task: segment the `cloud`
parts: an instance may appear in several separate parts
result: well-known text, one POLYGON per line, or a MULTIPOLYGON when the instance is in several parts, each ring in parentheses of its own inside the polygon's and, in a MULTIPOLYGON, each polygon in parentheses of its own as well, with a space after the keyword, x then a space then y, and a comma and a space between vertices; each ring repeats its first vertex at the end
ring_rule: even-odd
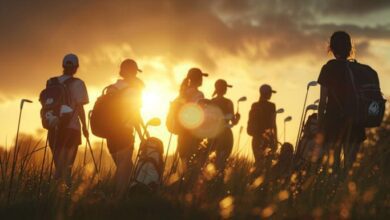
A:
POLYGON ((61 58, 65 53, 72 52, 82 55, 83 64, 88 67, 89 74, 82 75, 95 85, 104 82, 110 72, 115 72, 122 56, 130 56, 139 59, 143 57, 165 57, 168 67, 183 61, 190 60, 208 70, 215 71, 218 67, 218 58, 225 56, 236 56, 254 63, 259 61, 278 62, 282 59, 290 59, 302 55, 317 57, 324 53, 328 36, 335 30, 343 29, 351 32, 353 37, 359 39, 357 48, 368 52, 371 39, 390 39, 389 26, 383 25, 362 26, 354 23, 349 24, 327 23, 320 22, 322 17, 332 13, 346 14, 361 13, 369 13, 388 7, 388 1, 359 1, 363 7, 356 3, 350 4, 352 7, 345 7, 347 0, 339 4, 334 0, 323 3, 308 0, 288 1, 265 0, 260 2, 251 0, 235 1, 236 0, 198 1, 183 0, 157 1, 148 0, 138 1, 118 0, 108 1, 58 1, 40 0, 28 2, 0 0, 0 25, 2 32, 0 36, 0 71, 5 77, 0 82, 0 94, 5 94, 9 97, 38 92, 44 86, 46 79, 55 74, 61 74, 61 58), (122 52, 115 54, 119 47, 122 52), (122 47, 127 44, 127 49, 122 47))

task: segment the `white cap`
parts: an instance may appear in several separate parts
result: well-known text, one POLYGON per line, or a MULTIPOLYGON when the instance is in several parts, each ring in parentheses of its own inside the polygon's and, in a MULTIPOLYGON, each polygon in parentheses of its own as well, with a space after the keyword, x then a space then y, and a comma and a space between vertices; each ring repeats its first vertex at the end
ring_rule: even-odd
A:
POLYGON ((79 66, 79 62, 78 57, 74 54, 68 54, 64 56, 63 61, 63 67, 70 66, 79 66))

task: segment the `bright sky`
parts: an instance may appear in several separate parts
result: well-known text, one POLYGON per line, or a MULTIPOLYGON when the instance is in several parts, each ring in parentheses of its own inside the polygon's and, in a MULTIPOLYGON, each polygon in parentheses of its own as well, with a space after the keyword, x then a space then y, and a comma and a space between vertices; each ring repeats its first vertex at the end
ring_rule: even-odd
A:
MULTIPOLYGON (((189 68, 196 66, 210 74, 201 89, 207 97, 211 97, 214 82, 221 77, 234 86, 226 95, 235 102, 240 96, 247 96, 249 100, 240 106, 242 117, 239 125, 233 130, 236 141, 240 125, 246 128, 248 111, 252 103, 258 100, 258 89, 261 84, 268 83, 279 92, 272 97, 278 108, 283 107, 287 111, 278 116, 279 138, 283 137, 283 119, 291 114, 294 120, 287 124, 287 141, 295 143, 296 135, 307 83, 317 79, 321 66, 331 58, 326 51, 327 40, 333 31, 342 29, 351 33, 356 47, 356 58, 361 62, 369 64, 378 71, 383 92, 390 96, 390 22, 388 1, 359 1, 353 4, 339 5, 333 0, 323 2, 303 0, 292 3, 268 0, 262 1, 231 1, 227 0, 209 1, 121 1, 110 2, 80 1, 62 3, 41 1, 35 4, 0 1, 0 71, 2 78, 0 85, 0 145, 11 144, 16 131, 20 98, 33 99, 34 104, 26 104, 23 113, 21 132, 35 133, 40 127, 38 96, 48 78, 61 73, 61 61, 64 54, 70 52, 78 54, 80 58, 80 68, 77 76, 86 82, 91 102, 85 109, 91 109, 102 88, 116 80, 120 62, 127 57, 135 59, 144 72, 138 76, 147 84, 144 94, 143 113, 145 120, 155 117, 162 118, 162 126, 150 129, 151 134, 160 137, 167 146, 169 135, 164 125, 169 102, 176 97, 179 87, 189 68)), ((247 155, 251 154, 249 137, 243 132, 239 151, 247 155)), ((312 88, 309 95, 309 104, 318 98, 318 88, 312 88)), ((171 153, 175 150, 176 142, 175 138, 171 147, 171 153)), ((37 138, 44 138, 44 133, 40 132, 37 138)))

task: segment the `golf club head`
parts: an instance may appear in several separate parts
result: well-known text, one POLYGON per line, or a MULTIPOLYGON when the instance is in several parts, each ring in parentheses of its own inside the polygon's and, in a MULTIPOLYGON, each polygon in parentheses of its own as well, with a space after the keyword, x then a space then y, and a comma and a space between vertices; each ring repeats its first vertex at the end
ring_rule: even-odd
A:
POLYGON ((239 97, 238 102, 242 102, 247 101, 247 98, 248 97, 244 96, 240 98, 239 97))
POLYGON ((308 105, 306 108, 306 111, 313 110, 314 111, 318 110, 318 105, 314 104, 310 104, 312 105, 308 105))
POLYGON ((34 102, 28 99, 22 99, 21 102, 33 103, 34 102))
POLYGON ((285 109, 284 111, 284 108, 281 108, 277 109, 276 113, 279 114, 284 113, 285 109))
POLYGON ((316 86, 318 84, 317 81, 310 81, 307 85, 307 89, 309 89, 309 87, 316 86))
POLYGON ((30 103, 32 103, 32 101, 28 99, 22 99, 20 103, 20 109, 22 109, 24 105, 25 102, 30 103))
POLYGON ((320 101, 320 99, 316 99, 318 100, 315 100, 314 104, 318 104, 320 101))
POLYGON ((288 122, 292 120, 292 118, 293 117, 289 116, 285 118, 284 121, 284 122, 288 122))
POLYGON ((157 126, 161 125, 161 120, 158 118, 156 117, 151 119, 147 122, 147 126, 157 126))

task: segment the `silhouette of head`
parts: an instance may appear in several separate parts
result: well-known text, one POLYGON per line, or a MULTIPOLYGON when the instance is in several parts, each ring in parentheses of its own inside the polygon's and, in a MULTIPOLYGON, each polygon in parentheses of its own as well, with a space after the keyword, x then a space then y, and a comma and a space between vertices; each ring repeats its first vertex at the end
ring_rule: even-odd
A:
POLYGON ((229 85, 226 81, 222 79, 218 79, 215 83, 215 90, 213 94, 213 96, 218 95, 218 96, 222 96, 226 94, 227 90, 227 88, 232 88, 232 85, 229 85))
POLYGON ((349 34, 343 31, 335 31, 330 38, 329 49, 333 54, 336 58, 345 59, 347 59, 351 54, 352 50, 352 46, 351 39, 349 34))
POLYGON ((187 76, 188 81, 189 79, 189 86, 192 87, 198 87, 202 85, 203 80, 203 76, 206 76, 207 78, 208 74, 207 73, 203 73, 199 68, 192 68, 188 71, 187 76))
POLYGON ((136 76, 138 72, 142 72, 138 67, 137 63, 134 60, 130 59, 126 59, 121 63, 120 67, 120 71, 119 73, 121 77, 126 78, 130 78, 136 76))
POLYGON ((67 75, 72 75, 76 74, 77 70, 79 66, 79 62, 78 57, 74 54, 68 54, 64 56, 62 65, 63 67, 63 73, 67 75))
POLYGON ((262 99, 269 100, 271 98, 272 94, 272 93, 276 93, 276 91, 272 89, 272 87, 271 86, 267 84, 263 84, 260 88, 259 90, 260 92, 260 98, 262 99))

